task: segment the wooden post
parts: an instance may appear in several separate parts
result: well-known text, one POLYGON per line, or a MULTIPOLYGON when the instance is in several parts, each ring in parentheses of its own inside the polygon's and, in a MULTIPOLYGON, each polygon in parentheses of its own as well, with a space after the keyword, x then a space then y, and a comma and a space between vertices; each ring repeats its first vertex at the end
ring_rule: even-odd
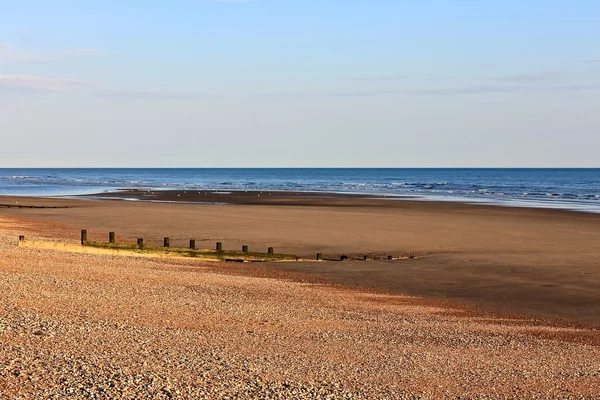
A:
POLYGON ((170 241, 169 237, 164 237, 164 247, 168 248, 169 246, 170 248, 170 241))
POLYGON ((224 249, 223 248, 222 242, 217 242, 216 245, 216 251, 220 252, 224 249))
POLYGON ((268 254, 273 255, 274 253, 274 249, 273 247, 269 247, 268 250, 268 254))
POLYGON ((116 240, 115 242, 115 232, 109 232, 109 243, 114 244, 115 244, 116 240))
POLYGON ((139 248, 142 248, 143 246, 143 238, 138 238, 137 240, 137 244, 139 248))
POLYGON ((189 248, 195 250, 196 248, 196 241, 194 239, 190 239, 190 241, 189 248))
POLYGON ((322 259, 322 253, 317 253, 316 259, 319 261, 323 260, 322 259))
POLYGON ((364 259, 365 261, 368 260, 368 256, 366 255, 364 255, 364 259))
POLYGON ((81 230, 81 244, 84 245, 87 240, 87 230, 81 230))
POLYGON ((247 253, 248 251, 248 247, 247 245, 243 245, 242 248, 242 252, 247 253))

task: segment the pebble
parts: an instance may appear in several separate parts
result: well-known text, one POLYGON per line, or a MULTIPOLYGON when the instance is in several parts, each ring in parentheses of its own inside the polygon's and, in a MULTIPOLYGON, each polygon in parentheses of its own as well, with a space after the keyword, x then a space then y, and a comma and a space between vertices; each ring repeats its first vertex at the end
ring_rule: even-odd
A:
MULTIPOLYGON (((585 336, 597 342, 599 332, 577 328, 545 326, 535 322, 507 323, 491 318, 475 319, 466 314, 422 305, 408 297, 390 296, 290 281, 234 275, 194 260, 156 260, 51 252, 15 247, 14 238, 25 232, 32 240, 40 239, 37 224, 0 216, 0 399, 110 399, 114 398, 149 399, 413 399, 600 398, 600 355, 597 344, 572 339, 585 336)), ((46 226, 43 234, 65 241, 59 226, 50 232, 46 226)))

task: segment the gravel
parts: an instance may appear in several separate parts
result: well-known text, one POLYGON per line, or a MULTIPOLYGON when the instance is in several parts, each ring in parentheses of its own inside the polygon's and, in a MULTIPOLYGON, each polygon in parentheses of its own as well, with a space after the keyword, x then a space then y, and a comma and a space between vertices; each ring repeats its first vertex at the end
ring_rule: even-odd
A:
POLYGON ((515 398, 600 398, 600 355, 597 330, 564 326, 554 326, 526 318, 518 321, 490 317, 482 318, 467 309, 449 309, 442 301, 436 306, 411 297, 360 292, 319 284, 227 274, 227 266, 191 260, 160 260, 63 253, 16 247, 19 233, 32 240, 63 239, 64 232, 60 227, 0 216, 0 398, 13 399, 115 398, 136 399, 176 398, 207 399, 261 398, 270 399, 426 399, 451 398, 500 399, 515 398))

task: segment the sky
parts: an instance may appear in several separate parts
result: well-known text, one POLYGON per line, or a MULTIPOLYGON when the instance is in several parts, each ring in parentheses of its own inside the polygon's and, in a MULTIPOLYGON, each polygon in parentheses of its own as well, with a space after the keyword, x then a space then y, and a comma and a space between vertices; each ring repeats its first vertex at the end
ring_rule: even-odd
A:
POLYGON ((0 0, 0 167, 600 167, 600 1, 566 0, 161 0, 0 0))

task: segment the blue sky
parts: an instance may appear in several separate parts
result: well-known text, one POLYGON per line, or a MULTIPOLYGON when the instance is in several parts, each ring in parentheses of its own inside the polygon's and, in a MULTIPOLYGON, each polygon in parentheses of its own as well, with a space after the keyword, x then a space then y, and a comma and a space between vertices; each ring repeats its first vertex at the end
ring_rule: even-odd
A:
POLYGON ((0 0, 0 139, 0 167, 105 166, 207 167, 308 166, 470 167, 485 166, 599 166, 597 152, 600 146, 600 1, 472 1, 246 0, 100 1, 0 0))

